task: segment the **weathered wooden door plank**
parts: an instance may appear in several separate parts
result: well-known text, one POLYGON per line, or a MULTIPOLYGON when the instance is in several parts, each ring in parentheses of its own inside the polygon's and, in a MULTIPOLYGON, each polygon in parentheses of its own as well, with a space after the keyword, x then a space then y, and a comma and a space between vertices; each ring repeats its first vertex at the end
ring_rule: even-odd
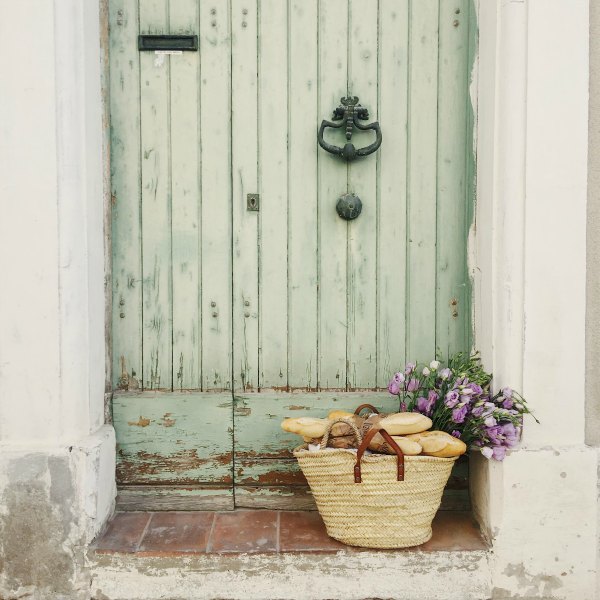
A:
MULTIPOLYGON (((169 57, 148 52, 140 52, 140 61, 142 172, 142 247, 143 283, 143 373, 145 389, 172 389, 172 264, 171 257, 172 181, 170 149, 171 143, 170 100, 169 89, 170 67, 169 57)), ((168 0, 144 0, 140 5, 140 33, 159 34, 169 32, 168 0)))
POLYGON ((113 400, 113 416, 117 438, 117 475, 119 483, 125 485, 148 485, 189 486, 204 484, 218 485, 229 490, 233 481, 232 470, 233 434, 231 427, 232 398, 230 393, 219 394, 191 392, 143 392, 139 393, 117 393, 113 400))
POLYGON ((385 146, 380 150, 379 163, 379 205, 377 247, 377 286, 378 292, 377 337, 378 344, 377 387, 384 388, 392 376, 405 362, 406 310, 405 302, 406 290, 406 216, 407 156, 408 42, 409 0, 380 0, 379 10, 379 118, 385 133, 385 146))
POLYGON ((202 190, 202 247, 201 251, 202 325, 202 390, 223 390, 232 389, 232 259, 231 133, 231 62, 230 5, 228 1, 200 2, 200 33, 199 37, 201 69, 200 101, 201 105, 202 190))
POLYGON ((247 390, 258 388, 259 305, 258 290, 258 212, 247 210, 247 195, 258 191, 258 130, 256 117, 258 112, 257 17, 257 0, 232 0, 231 8, 232 72, 232 110, 231 121, 233 224, 233 366, 234 389, 247 390))
MULTIPOLYGON (((349 168, 349 190, 357 194, 363 202, 363 211, 358 219, 348 222, 348 249, 347 280, 348 284, 347 341, 348 389, 372 389, 376 388, 377 341, 376 308, 378 287, 376 261, 377 257, 378 215, 378 192, 377 169, 378 153, 352 163, 349 168)), ((349 48, 348 89, 350 94, 359 97, 361 104, 369 109, 370 121, 378 120, 378 14, 375 5, 366 10, 362 0, 349 0, 348 44, 349 48)), ((353 135, 357 147, 373 143, 373 132, 353 135)), ((385 147, 394 142, 390 138, 385 147)))
POLYGON ((438 117, 437 230, 436 333, 436 346, 444 357, 468 347, 469 340, 468 329, 470 308, 469 304, 466 239, 468 235, 466 217, 468 203, 467 157, 471 150, 468 117, 468 98, 467 94, 470 64, 469 59, 469 11, 471 2, 467 0, 452 2, 442 0, 440 4, 438 117))
MULTIPOLYGON (((337 199, 347 191, 347 167, 339 158, 318 150, 318 193, 319 327, 318 352, 319 358, 318 385, 320 389, 346 389, 347 383, 347 223, 338 216, 335 209, 337 199)), ((319 0, 319 105, 318 110, 319 118, 331 118, 331 112, 340 104, 340 97, 348 94, 348 0, 319 0)), ((336 131, 337 136, 330 134, 339 143, 344 139, 343 132, 336 131)))
POLYGON ((288 68, 288 3, 281 0, 261 0, 259 4, 258 66, 259 78, 258 101, 259 152, 258 157, 259 175, 260 209, 258 216, 260 256, 259 273, 259 361, 260 367, 259 388, 287 388, 288 384, 288 150, 288 111, 289 107, 288 68))
POLYGON ((111 118, 112 274, 113 313, 112 326, 113 360, 112 377, 115 388, 135 388, 140 386, 142 379, 142 293, 140 171, 140 92, 139 57, 135 42, 139 29, 137 3, 127 2, 123 0, 111 0, 109 7, 110 42, 111 118))
MULTIPOLYGON (((198 52, 187 52, 169 57, 170 67, 170 118, 172 201, 172 275, 173 329, 173 388, 180 390, 201 388, 201 345, 202 334, 199 310, 202 304, 201 269, 201 251, 200 138, 199 110, 200 104, 200 61, 198 52)), ((176 0, 169 3, 170 33, 197 34, 199 20, 197 0, 176 0)))
POLYGON ((307 35, 307 32, 318 32, 318 0, 292 0, 290 4, 289 31, 290 56, 289 61, 289 174, 288 287, 288 328, 289 386, 293 389, 315 390, 317 386, 317 336, 318 259, 319 253, 317 243, 318 188, 317 165, 318 157, 315 130, 321 116, 318 112, 318 35, 307 35))
POLYGON ((437 120, 438 98, 438 32, 439 0, 417 0, 410 3, 410 21, 409 42, 410 46, 409 107, 408 209, 407 220, 408 233, 407 246, 408 256, 407 275, 407 359, 425 361, 435 354, 435 344, 436 222, 437 120))

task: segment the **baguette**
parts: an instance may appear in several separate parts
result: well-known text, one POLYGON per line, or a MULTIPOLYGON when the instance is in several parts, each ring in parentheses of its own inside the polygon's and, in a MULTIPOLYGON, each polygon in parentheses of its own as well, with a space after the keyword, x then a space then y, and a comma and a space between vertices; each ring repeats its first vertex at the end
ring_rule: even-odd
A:
POLYGON ((405 413, 396 413, 384 416, 380 415, 371 415, 364 420, 362 424, 362 431, 363 437, 372 426, 385 429, 391 435, 404 435, 423 432, 432 426, 432 421, 427 417, 419 413, 413 413, 407 412, 405 413))
POLYGON ((424 455, 445 458, 455 457, 464 454, 467 450, 466 444, 461 440, 445 432, 444 431, 427 431, 406 436, 410 439, 418 443, 422 446, 424 455))
MULTIPOLYGON (((421 454, 422 448, 421 446, 417 441, 401 436, 392 436, 392 438, 398 445, 404 454, 410 456, 421 454)), ((395 452, 385 440, 381 434, 377 433, 372 439, 368 446, 370 450, 380 453, 389 454, 395 454, 395 452)))

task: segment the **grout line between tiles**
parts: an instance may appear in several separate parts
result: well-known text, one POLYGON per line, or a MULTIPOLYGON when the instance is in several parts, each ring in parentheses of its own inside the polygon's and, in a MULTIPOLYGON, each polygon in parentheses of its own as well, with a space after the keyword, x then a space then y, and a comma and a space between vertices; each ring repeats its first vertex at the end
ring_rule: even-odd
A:
POLYGON ((217 515, 219 513, 215 512, 213 515, 213 519, 211 525, 206 547, 206 553, 210 553, 212 550, 213 537, 217 515))
POLYGON ((147 522, 135 547, 134 552, 137 553, 142 545, 143 540, 148 530, 155 513, 151 512, 153 513, 149 513, 149 517, 147 522))

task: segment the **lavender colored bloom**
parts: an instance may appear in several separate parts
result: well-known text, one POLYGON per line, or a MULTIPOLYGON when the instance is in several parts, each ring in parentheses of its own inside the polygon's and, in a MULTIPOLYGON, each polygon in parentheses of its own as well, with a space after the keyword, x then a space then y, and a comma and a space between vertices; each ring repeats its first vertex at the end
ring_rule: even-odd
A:
POLYGON ((405 379, 404 373, 398 372, 394 374, 393 380, 398 383, 400 383, 398 384, 404 383, 405 379))
POLYGON ((442 380, 446 380, 452 375, 452 371, 448 368, 443 368, 439 373, 440 376, 442 380))
POLYGON ((486 429, 486 434, 489 440, 495 445, 502 445, 503 439, 504 438, 503 431, 501 426, 493 426, 495 427, 490 427, 486 429))
POLYGON ((502 446, 495 446, 492 451, 493 457, 496 460, 501 461, 505 458, 506 452, 506 447, 502 446))
POLYGON ((419 397, 416 401, 416 405, 417 411, 423 414, 427 414, 429 406, 429 403, 427 398, 423 397, 419 397))
POLYGON ((513 391, 510 387, 506 387, 501 390, 502 394, 503 397, 508 399, 513 397, 513 391))
POLYGON ((506 409, 511 409, 513 406, 513 401, 511 398, 507 398, 502 402, 502 406, 506 409))
POLYGON ((484 422, 487 427, 493 427, 497 425, 497 423, 496 419, 492 416, 488 416, 485 420, 484 422))
POLYGON ((468 411, 468 405, 459 404, 456 408, 453 409, 452 414, 452 418, 453 422, 458 423, 463 423, 465 419, 466 415, 468 411))
POLYGON ((459 401, 459 394, 457 390, 451 390, 446 394, 445 399, 445 403, 448 408, 454 408, 459 401))
POLYGON ((410 362, 406 364, 404 373, 407 375, 409 375, 415 370, 416 366, 416 364, 414 363, 410 363, 410 362))
POLYGON ((483 393, 483 389, 478 384, 474 383, 470 383, 469 382, 468 387, 472 392, 474 395, 479 396, 483 393))
POLYGON ((482 455, 489 459, 492 457, 493 453, 493 452, 492 448, 488 447, 483 447, 481 451, 482 455))
POLYGON ((461 432, 457 430, 453 430, 451 434, 453 436, 457 438, 460 438, 461 436, 461 432))
POLYGON ((409 392, 413 392, 419 389, 419 380, 415 379, 416 378, 412 378, 408 381, 407 390, 409 392))
POLYGON ((519 440, 519 432, 517 428, 513 424, 509 422, 502 425, 502 431, 505 438, 505 446, 511 448, 517 445, 519 440))
POLYGON ((397 396, 400 392, 401 388, 399 383, 398 383, 394 380, 393 380, 389 383, 388 387, 388 391, 392 394, 397 396))
POLYGON ((482 405, 477 405, 474 409, 473 407, 472 414, 473 416, 478 418, 481 417, 484 411, 484 406, 482 405))

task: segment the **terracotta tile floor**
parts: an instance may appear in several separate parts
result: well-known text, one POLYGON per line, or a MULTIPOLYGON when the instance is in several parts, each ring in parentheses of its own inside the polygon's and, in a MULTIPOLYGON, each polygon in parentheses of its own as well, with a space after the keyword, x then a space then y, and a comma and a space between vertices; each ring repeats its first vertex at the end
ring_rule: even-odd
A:
MULTIPOLYGON (((117 512, 109 523, 105 533, 96 541, 94 548, 97 553, 134 553, 140 556, 169 556, 198 553, 255 553, 310 552, 331 553, 339 550, 362 551, 341 543, 327 536, 323 522, 317 512, 254 510, 237 510, 229 512, 117 512)), ((448 511, 438 513, 434 521, 432 540, 415 549, 425 551, 462 551, 488 549, 470 513, 448 511)))

